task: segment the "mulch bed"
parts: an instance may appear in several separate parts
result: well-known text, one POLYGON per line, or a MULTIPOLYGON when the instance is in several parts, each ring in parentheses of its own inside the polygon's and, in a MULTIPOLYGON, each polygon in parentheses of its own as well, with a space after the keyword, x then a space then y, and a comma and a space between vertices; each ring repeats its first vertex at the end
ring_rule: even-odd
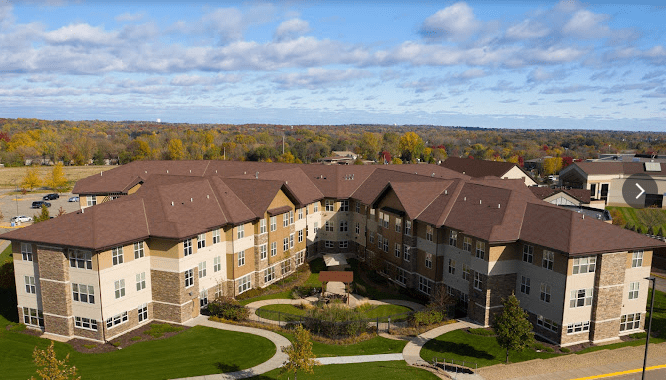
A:
POLYGON ((162 323, 153 322, 124 334, 107 343, 100 343, 82 339, 73 339, 68 342, 75 350, 84 353, 101 353, 115 351, 119 349, 128 347, 135 343, 163 339, 165 339, 186 331, 190 327, 173 324, 169 324, 170 326, 183 328, 181 330, 172 332, 166 332, 160 338, 155 338, 152 336, 145 333, 150 330, 153 324, 164 324, 162 323))

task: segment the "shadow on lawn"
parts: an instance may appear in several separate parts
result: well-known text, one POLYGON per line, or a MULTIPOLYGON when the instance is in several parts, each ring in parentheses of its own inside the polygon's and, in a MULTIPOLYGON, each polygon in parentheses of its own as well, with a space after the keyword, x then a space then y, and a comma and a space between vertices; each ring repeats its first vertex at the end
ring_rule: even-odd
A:
POLYGON ((215 367, 222 373, 236 372, 241 370, 239 366, 226 364, 220 362, 216 362, 218 363, 215 363, 215 367))
POLYGON ((472 346, 464 343, 447 342, 445 341, 432 340, 426 344, 426 349, 441 353, 443 354, 449 352, 458 355, 471 357, 479 359, 492 360, 496 358, 486 352, 478 350, 472 346))

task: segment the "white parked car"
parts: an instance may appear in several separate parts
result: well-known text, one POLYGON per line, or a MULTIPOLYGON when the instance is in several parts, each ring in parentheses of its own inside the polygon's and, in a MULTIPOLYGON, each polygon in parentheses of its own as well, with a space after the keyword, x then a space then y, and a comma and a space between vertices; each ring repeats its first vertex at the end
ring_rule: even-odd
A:
POLYGON ((79 202, 79 196, 73 196, 68 199, 68 202, 79 202))
POLYGON ((21 215, 19 216, 11 217, 10 222, 17 223, 29 222, 33 221, 33 218, 28 216, 21 215))

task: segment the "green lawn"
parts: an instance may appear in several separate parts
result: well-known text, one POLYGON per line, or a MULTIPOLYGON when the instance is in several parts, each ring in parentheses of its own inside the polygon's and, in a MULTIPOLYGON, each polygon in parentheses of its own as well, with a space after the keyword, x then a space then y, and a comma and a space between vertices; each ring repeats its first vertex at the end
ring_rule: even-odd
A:
MULTIPOLYGON (((252 367, 265 361, 272 357, 276 351, 275 345, 267 339, 253 335, 198 326, 170 338, 137 343, 121 350, 100 354, 85 354, 74 351, 68 344, 56 343, 56 352, 60 358, 70 353, 70 364, 75 365, 83 379, 162 379, 194 376, 235 371, 252 367)), ((32 361, 32 352, 35 346, 43 348, 48 345, 48 340, 11 332, 2 332, 0 336, 0 366, 3 370, 2 379, 27 379, 36 372, 32 361)))
POLYGON ((661 227, 665 233, 666 231, 666 210, 653 210, 651 209, 642 211, 629 207, 607 207, 606 209, 610 211, 616 210, 620 212, 629 225, 638 226, 642 227, 644 234, 647 230, 645 212, 654 213, 654 219, 657 225, 653 232, 656 235, 661 227))
MULTIPOLYGON (((271 320, 284 320, 290 316, 286 315, 281 315, 274 313, 263 311, 270 311, 283 313, 298 316, 302 316, 306 314, 306 310, 302 309, 290 304, 274 304, 263 306, 257 310, 257 315, 263 318, 271 320)), ((412 310, 406 307, 397 305, 376 305, 363 310, 362 315, 364 319, 382 318, 397 314, 407 313, 412 310)))
MULTIPOLYGON (((409 366, 403 361, 394 361, 390 362, 362 363, 354 364, 332 365, 316 366, 312 375, 298 372, 298 380, 338 379, 353 380, 357 379, 362 380, 435 380, 439 378, 431 373, 424 370, 409 366)), ((286 373, 280 375, 279 369, 251 378, 254 380, 285 380, 294 378, 293 373, 290 374, 286 373)))
POLYGON ((0 253, 0 265, 4 264, 6 262, 12 262, 13 260, 11 256, 9 255, 13 252, 12 251, 11 243, 7 248, 0 253))
MULTIPOLYGON (((326 269, 323 259, 317 258, 309 263, 311 273, 302 286, 314 286, 321 287, 322 283, 318 280, 318 276, 320 271, 326 269)), ((256 297, 245 299, 239 301, 241 305, 246 305, 253 302, 270 299, 293 299, 292 294, 292 286, 290 288, 278 293, 265 295, 261 295, 256 297)))

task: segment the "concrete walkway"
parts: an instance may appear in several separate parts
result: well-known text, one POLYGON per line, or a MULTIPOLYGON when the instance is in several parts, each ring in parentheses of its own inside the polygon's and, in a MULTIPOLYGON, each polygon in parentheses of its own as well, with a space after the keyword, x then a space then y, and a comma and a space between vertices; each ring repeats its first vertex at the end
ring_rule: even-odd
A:
POLYGON ((441 326, 423 333, 414 338, 409 342, 407 344, 403 350, 403 356, 408 365, 419 365, 428 364, 420 356, 420 352, 422 348, 428 341, 448 332, 469 327, 477 327, 479 326, 465 321, 459 321, 454 323, 441 326))
POLYGON ((282 352, 282 347, 286 347, 291 346, 290 341, 284 337, 271 331, 249 327, 222 323, 210 321, 207 316, 198 316, 184 324, 190 326, 198 325, 225 330, 252 334, 260 336, 270 340, 275 344, 277 350, 275 355, 267 361, 251 368, 239 371, 221 374, 216 374, 186 378, 182 379, 197 380, 228 380, 249 378, 275 369, 281 367, 287 359, 287 355, 282 352))
POLYGON ((327 357, 319 358, 315 359, 322 365, 335 364, 342 364, 361 363, 372 362, 395 361, 399 361, 403 360, 403 353, 395 353, 393 354, 385 354, 367 355, 349 356, 327 357))

